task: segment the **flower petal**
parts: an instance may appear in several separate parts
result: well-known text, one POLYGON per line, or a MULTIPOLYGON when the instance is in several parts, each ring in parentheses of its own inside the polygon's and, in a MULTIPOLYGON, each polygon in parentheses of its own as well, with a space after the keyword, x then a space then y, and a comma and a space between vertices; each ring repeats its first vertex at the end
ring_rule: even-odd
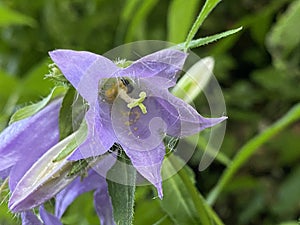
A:
MULTIPOLYGON (((162 86, 170 87, 175 85, 177 79, 176 75, 182 68, 186 58, 187 54, 181 51, 173 49, 165 49, 151 54, 141 58, 128 67, 124 69, 117 71, 113 76, 120 77, 131 77, 140 78, 151 77, 156 76, 156 78, 162 78, 160 84, 162 86)), ((152 82, 157 82, 154 78, 152 82)))
POLYGON ((0 172, 0 179, 4 179, 3 180, 8 177, 11 169, 11 167, 8 168, 1 171, 0 172))
POLYGON ((89 171, 88 176, 83 179, 82 181, 80 177, 77 178, 69 185, 59 193, 58 193, 56 197, 55 210, 55 215, 59 218, 61 218, 63 214, 69 205, 80 195, 86 192, 104 187, 106 187, 106 180, 104 177, 109 169, 112 167, 116 160, 116 158, 111 155, 109 155, 104 158, 96 165, 89 171))
MULTIPOLYGON (((197 133, 207 128, 212 127, 222 122, 228 118, 226 116, 222 116, 218 118, 206 118, 200 115, 193 107, 186 103, 182 100, 176 97, 169 93, 166 93, 167 98, 169 103, 170 103, 177 108, 178 112, 178 115, 177 113, 175 114, 170 113, 169 118, 169 119, 178 120, 178 116, 179 113, 180 129, 180 131, 173 130, 169 130, 169 134, 172 136, 180 137, 184 137, 192 135, 197 133)), ((166 108, 169 106, 165 104, 166 108)), ((170 109, 169 112, 173 112, 170 109)), ((164 104, 163 101, 162 104, 164 104)))
POLYGON ((205 129, 217 125, 228 118, 224 116, 217 118, 207 118, 203 117, 190 105, 185 102, 181 99, 176 97, 170 93, 167 89, 162 89, 152 86, 150 79, 148 80, 145 79, 143 82, 150 88, 152 88, 153 93, 159 93, 159 97, 157 99, 164 108, 169 112, 167 118, 169 124, 173 124, 173 128, 177 129, 168 129, 168 134, 172 136, 180 137, 184 137, 192 135, 197 133, 205 129), (180 122, 180 125, 177 123, 180 122))
MULTIPOLYGON (((116 139, 113 131, 112 130, 112 126, 110 120, 110 114, 107 110, 103 113, 101 113, 104 116, 100 116, 100 112, 99 106, 97 102, 97 104, 90 105, 90 109, 87 112, 85 116, 88 128, 88 132, 86 140, 82 143, 79 147, 69 158, 69 160, 77 160, 94 156, 97 156, 103 154, 109 150, 115 142, 116 139)), ((101 106, 101 110, 105 110, 105 105, 101 106)))
POLYGON ((42 225, 42 223, 31 211, 21 212, 22 225, 42 225))
POLYGON ((58 218, 54 216, 47 212, 44 208, 44 206, 41 206, 39 209, 40 214, 42 221, 43 219, 44 225, 62 225, 62 224, 58 218))
POLYGON ((101 183, 106 183, 106 179, 98 175, 95 171, 91 170, 88 175, 89 176, 85 177, 82 181, 80 177, 76 178, 75 180, 59 193, 57 194, 56 198, 55 211, 55 215, 59 218, 61 218, 63 214, 69 205, 80 195, 86 192, 88 192, 97 188, 101 186, 103 184, 101 183))
POLYGON ((9 202, 9 206, 11 210, 15 212, 27 210, 37 206, 43 203, 53 197, 57 193, 74 180, 77 177, 67 177, 68 173, 71 166, 71 162, 66 159, 57 162, 53 162, 57 157, 63 148, 72 140, 76 133, 74 133, 68 137, 60 142, 49 150, 36 162, 33 165, 25 174, 18 183, 15 188, 11 195, 9 202))
POLYGON ((128 148, 124 148, 125 151, 129 158, 130 158, 133 165, 142 176, 143 176, 154 185, 157 189, 159 198, 163 197, 162 187, 161 168, 165 153, 165 147, 162 142, 161 144, 156 147, 155 149, 143 151, 130 149, 128 148))
POLYGON ((11 189, 14 189, 15 185, 24 174, 39 157, 55 144, 58 142, 59 138, 58 117, 61 104, 61 100, 55 100, 35 115, 20 121, 15 122, 3 131, 0 136, 0 172, 12 166, 14 166, 11 171, 10 184, 11 189), (21 159, 21 163, 15 163, 21 159))
POLYGON ((90 52, 83 51, 63 50, 57 50, 49 52, 51 58, 59 68, 67 79, 84 98, 88 101, 95 101, 98 91, 98 83, 100 79, 107 78, 111 77, 112 74, 119 69, 113 62, 106 58, 100 55, 95 54, 90 52))
POLYGON ((151 95, 145 99, 143 103, 147 109, 147 113, 142 113, 140 108, 136 107, 129 109, 124 101, 117 99, 112 109, 111 117, 114 130, 119 143, 124 147, 136 150, 151 150, 155 148, 162 143, 165 133, 168 133, 168 130, 175 130, 180 131, 180 123, 179 119, 175 120, 173 118, 169 119, 170 111, 175 115, 177 112, 177 118, 179 118, 179 115, 175 107, 163 99, 162 99, 157 96, 153 96, 151 95), (168 104, 168 108, 164 107, 168 104))
POLYGON ((111 199, 108 192, 107 184, 103 182, 103 186, 97 189, 94 193, 94 202, 95 208, 100 220, 101 224, 102 225, 115 225, 115 223, 113 219, 113 212, 111 199))

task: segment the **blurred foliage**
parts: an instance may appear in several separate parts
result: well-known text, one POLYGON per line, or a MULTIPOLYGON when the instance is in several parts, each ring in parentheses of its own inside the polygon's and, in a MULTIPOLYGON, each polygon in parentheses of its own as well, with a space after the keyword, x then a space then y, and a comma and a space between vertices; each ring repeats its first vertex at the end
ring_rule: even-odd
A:
MULTIPOLYGON (((36 102, 49 94, 54 84, 42 76, 48 72, 48 51, 59 48, 81 49, 101 54, 116 46, 130 41, 152 39, 167 40, 178 43, 183 41, 204 1, 198 0, 185 1, 179 0, 129 0, 125 1, 85 0, 39 0, 30 2, 19 0, 1 0, 0 5, 0 131, 6 126, 12 113, 29 102, 36 102)), ((221 151, 231 159, 245 143, 281 117, 300 100, 300 34, 299 30, 300 12, 300 0, 255 1, 251 0, 227 0, 221 2, 204 23, 196 38, 218 33, 225 30, 244 26, 242 31, 221 41, 193 50, 201 56, 214 56, 216 63, 215 74, 222 87, 227 106, 228 123, 226 136, 221 151)), ((213 207, 225 224, 282 224, 296 224, 300 216, 300 163, 300 123, 298 122, 278 134, 256 150, 253 156, 242 165, 238 172, 226 186, 213 207)), ((134 224, 173 224, 172 218, 164 208, 168 207, 157 199, 153 200, 152 187, 137 187, 134 224)), ((195 174, 195 184, 203 196, 207 196, 219 179, 226 166, 216 160, 209 168, 202 172, 198 172, 198 163, 202 153, 199 148, 189 163, 195 174)), ((87 194, 78 198, 69 209, 63 220, 65 224, 95 224, 99 223, 91 203, 93 198, 87 194)), ((0 205, 0 224, 19 224, 20 219, 9 214, 5 204, 0 205)), ((202 100, 200 96, 195 103, 201 112, 202 100)))

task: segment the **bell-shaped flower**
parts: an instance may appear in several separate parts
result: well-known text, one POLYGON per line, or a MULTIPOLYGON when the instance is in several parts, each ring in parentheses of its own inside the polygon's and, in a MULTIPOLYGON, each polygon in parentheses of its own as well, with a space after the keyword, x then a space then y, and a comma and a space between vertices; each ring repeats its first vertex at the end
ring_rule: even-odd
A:
MULTIPOLYGON (((91 169, 83 179, 77 176, 67 176, 74 162, 66 160, 61 160, 57 162, 53 161, 64 145, 66 145, 77 133, 59 142, 59 133, 58 122, 59 112, 61 105, 61 99, 57 99, 52 102, 43 109, 34 115, 22 120, 13 123, 0 134, 0 171, 1 179, 9 179, 9 187, 11 192, 11 196, 9 200, 9 207, 14 212, 20 212, 22 223, 24 225, 40 224, 51 225, 61 225, 60 219, 67 208, 80 194, 90 191, 94 191, 94 195, 95 209, 102 224, 114 224, 112 214, 112 207, 105 178, 101 175, 91 169), (44 209, 43 203, 56 196, 55 215, 51 215, 44 209), (30 209, 40 205, 40 218, 38 218, 30 209)), ((116 157, 109 155, 103 160, 94 160, 94 169, 100 170, 105 174, 115 162, 116 157)))
POLYGON ((161 167, 165 155, 164 136, 168 135, 180 138, 194 134, 206 128, 211 127, 225 120, 228 117, 212 118, 204 118, 192 107, 180 99, 172 95, 168 89, 174 86, 185 61, 187 54, 178 50, 166 49, 154 53, 141 58, 125 68, 118 67, 114 62, 103 56, 84 51, 58 50, 50 52, 50 57, 59 68, 68 81, 73 85, 78 92, 89 104, 89 108, 85 116, 88 128, 87 138, 69 158, 69 160, 77 160, 101 155, 105 153, 116 143, 122 147, 139 173, 152 183, 157 188, 159 197, 163 196, 162 188, 161 167))
POLYGON ((0 174, 3 173, 2 178, 9 176, 9 181, 10 189, 14 190, 15 186, 31 166, 47 151, 59 141, 59 134, 58 121, 59 111, 61 104, 61 98, 52 102, 46 107, 33 116, 27 118, 13 123, 2 132, 0 136, 0 174))

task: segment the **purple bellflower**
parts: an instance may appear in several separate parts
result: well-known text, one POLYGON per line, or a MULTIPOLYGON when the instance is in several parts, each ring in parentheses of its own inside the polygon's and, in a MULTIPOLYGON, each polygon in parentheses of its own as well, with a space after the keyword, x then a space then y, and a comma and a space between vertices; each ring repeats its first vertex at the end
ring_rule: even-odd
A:
POLYGON ((88 133, 85 142, 71 155, 70 160, 77 160, 104 154, 116 143, 120 144, 138 172, 154 185, 157 189, 159 198, 163 197, 162 187, 161 168, 165 153, 165 147, 162 140, 167 135, 174 136, 179 138, 195 134, 204 129, 216 125, 228 117, 212 118, 204 118, 193 108, 182 100, 171 94, 168 89, 174 86, 188 54, 181 51, 172 49, 166 49, 151 54, 141 58, 125 68, 119 67, 113 62, 103 56, 84 51, 58 50, 50 52, 50 56, 66 78, 89 104, 89 109, 85 116, 88 127, 88 133))
MULTIPOLYGON (((10 209, 14 212, 21 212, 22 225, 62 225, 59 220, 67 208, 80 194, 93 190, 94 194, 95 208, 101 222, 101 224, 114 224, 112 217, 112 207, 105 178, 97 173, 93 169, 89 171, 86 177, 82 180, 78 177, 63 179, 49 187, 47 186, 41 187, 34 184, 44 181, 36 176, 41 172, 35 170, 43 167, 47 168, 47 165, 53 158, 46 159, 49 155, 53 154, 53 150, 64 142, 59 142, 59 133, 58 122, 59 110, 61 106, 61 99, 56 99, 38 113, 28 118, 13 123, 0 134, 0 171, 1 179, 9 178, 9 187, 12 194, 9 203, 10 209), (50 214, 43 208, 42 204, 46 201, 55 196, 56 194, 55 216, 50 214), (30 210, 31 208, 40 205, 40 214, 41 220, 36 217, 30 210)), ((105 171, 109 170, 115 161, 113 157, 108 160, 104 160, 94 166, 97 170, 99 166, 105 171)))
MULTIPOLYGON (((58 120, 59 110, 61 103, 61 99, 52 102, 45 108, 36 114, 28 118, 15 122, 3 131, 0 136, 0 171, 2 180, 9 177, 9 187, 12 193, 13 192, 17 184, 31 166, 50 148, 58 142, 59 138, 58 120)), ((42 224, 32 212, 28 211, 25 211, 21 213, 22 224, 42 224)), ((44 212, 45 218, 49 213, 44 212)))

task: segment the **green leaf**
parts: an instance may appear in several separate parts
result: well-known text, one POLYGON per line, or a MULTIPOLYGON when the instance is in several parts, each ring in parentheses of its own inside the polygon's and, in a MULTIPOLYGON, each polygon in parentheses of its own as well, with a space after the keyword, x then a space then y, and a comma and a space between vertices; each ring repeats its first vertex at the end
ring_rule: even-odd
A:
MULTIPOLYGON (((31 67, 29 71, 24 74, 24 79, 22 79, 22 82, 20 86, 20 96, 19 103, 22 103, 37 100, 37 96, 44 96, 48 95, 49 91, 50 90, 54 87, 53 82, 49 79, 45 79, 44 75, 48 73, 48 66, 49 62, 50 62, 48 58, 44 58, 46 59, 43 59, 32 67, 31 67)), ((63 86, 61 85, 55 85, 58 86, 63 86)))
POLYGON ((151 186, 138 186, 136 190, 135 199, 137 207, 135 207, 134 225, 135 224, 147 224, 160 225, 158 224, 165 225, 172 225, 174 224, 172 220, 167 216, 163 210, 161 210, 160 204, 160 200, 155 200, 149 198, 153 194, 152 190, 154 189, 149 187, 151 186), (139 199, 139 191, 142 189, 147 189, 147 193, 144 193, 143 197, 139 199))
POLYGON ((120 21, 115 35, 115 42, 118 43, 123 43, 125 34, 126 34, 128 25, 137 9, 138 6, 141 1, 142 0, 127 0, 124 6, 120 17, 120 21))
POLYGON ((299 28, 300 14, 300 1, 294 1, 294 2, 290 4, 288 10, 283 14, 282 14, 280 18, 273 28, 267 40, 268 45, 271 50, 275 54, 280 52, 280 54, 286 55, 300 44, 300 33, 298 32, 294 32, 299 28))
MULTIPOLYGON (((0 70, 0 100, 2 100, 6 99, 14 92, 17 87, 19 80, 15 77, 9 74, 7 74, 3 71, 0 70)), ((0 101, 1 103, 3 102, 1 101, 0 101)))
MULTIPOLYGON (((226 31, 221 33, 206 37, 197 39, 198 40, 193 40, 189 43, 188 48, 194 48, 198 47, 214 42, 218 40, 236 33, 243 29, 240 27, 238 28, 226 31)), ((185 43, 182 43, 178 45, 180 49, 184 49, 185 47, 185 43)))
POLYGON ((127 0, 121 15, 121 19, 127 21, 129 21, 132 15, 135 12, 137 5, 142 1, 138 0, 127 0))
POLYGON ((113 214, 115 222, 119 225, 132 225, 134 211, 133 206, 134 208, 135 185, 136 177, 136 171, 134 167, 125 162, 130 159, 124 158, 119 157, 119 159, 113 167, 108 171, 107 176, 107 180, 109 193, 111 197, 113 208, 113 214), (108 178, 110 177, 115 178, 117 177, 123 179, 117 182, 116 182, 108 178))
POLYGON ((0 28, 1 26, 18 25, 25 25, 34 26, 36 23, 33 19, 20 13, 6 7, 0 4, 0 28))
POLYGON ((0 208, 0 224, 11 225, 15 224, 15 214, 14 214, 9 210, 8 205, 8 200, 7 196, 9 196, 9 194, 8 179, 7 179, 3 181, 0 178, 0 197, 1 201, 0 208))
POLYGON ((290 173, 283 181, 279 186, 278 189, 277 200, 276 204, 272 205, 272 210, 274 214, 274 215, 278 215, 283 217, 292 218, 294 214, 295 215, 297 214, 300 201, 300 199, 299 198, 295 198, 295 196, 300 196, 300 166, 298 166, 293 169, 290 173))
POLYGON ((65 91, 65 87, 57 87, 53 88, 50 94, 45 98, 39 102, 36 103, 31 105, 26 106, 20 109, 15 113, 12 116, 10 120, 9 124, 11 124, 14 122, 24 119, 33 115, 42 109, 48 104, 50 100, 56 97, 61 94, 65 91))
MULTIPOLYGON (((210 156, 215 157, 216 157, 216 160, 225 166, 229 166, 231 162, 231 161, 224 153, 220 151, 216 156, 215 155, 216 150, 211 147, 207 147, 208 141, 206 138, 200 135, 197 144, 197 146, 200 150, 204 151, 205 149, 205 153, 209 154, 210 156)), ((193 140, 191 140, 191 143, 193 143, 193 140)), ((189 140, 189 138, 186 139, 189 140)))
POLYGON ((208 210, 209 208, 203 198, 197 190, 194 184, 193 172, 186 167, 181 169, 184 163, 180 160, 176 156, 172 155, 165 159, 164 162, 162 171, 163 177, 172 177, 164 181, 163 182, 164 197, 161 201, 161 206, 164 211, 171 217, 175 224, 186 225, 200 224, 204 225, 208 225, 213 224, 213 220, 218 224, 222 224, 215 214, 211 213, 214 211, 208 210))
MULTIPOLYGON (((251 74, 251 78, 260 86, 262 86, 268 98, 272 100, 275 99, 282 99, 285 101, 296 101, 300 99, 300 94, 298 86, 294 84, 298 82, 298 80, 297 76, 293 77, 288 77, 288 75, 275 68, 270 66, 263 69, 257 70, 256 70, 251 74), (277 94, 280 93, 280 95, 277 94)), ((249 95, 249 92, 247 92, 247 95, 249 95)))
POLYGON ((93 192, 88 192, 83 194, 82 194, 77 197, 68 208, 67 212, 65 213, 61 219, 62 224, 70 225, 73 224, 88 225, 95 224, 99 223, 99 219, 96 213, 95 214, 94 204, 87 204, 93 202, 94 196, 93 197, 93 192))
POLYGON ((273 27, 270 33, 267 38, 267 46, 273 58, 275 67, 281 70, 285 70, 289 72, 294 73, 294 71, 299 74, 299 60, 300 38, 300 33, 296 31, 299 27, 300 13, 300 0, 291 3, 285 13, 283 13, 278 21, 273 27))
POLYGON ((200 1, 201 0, 188 0, 190 1, 182 0, 173 0, 170 5, 169 7, 168 14, 168 39, 170 42, 177 43, 184 41, 185 38, 188 33, 188 31, 196 15, 196 11, 198 8, 200 1))
MULTIPOLYGON (((275 16, 282 7, 289 2, 291 1, 289 0, 279 0, 275 1, 272 1, 264 7, 260 8, 256 11, 252 13, 246 15, 239 21, 235 24, 232 26, 236 27, 239 26, 243 26, 244 30, 249 29, 247 28, 260 27, 257 29, 266 29, 261 27, 261 26, 265 26, 265 22, 264 21, 262 25, 261 23, 261 18, 273 18, 277 16, 275 16)), ((229 37, 231 38, 222 39, 218 44, 213 46, 213 47, 210 51, 212 56, 213 55, 220 55, 225 52, 226 52, 231 48, 232 48, 237 41, 238 41, 240 36, 242 32, 241 32, 236 35, 229 37)), ((257 36, 257 34, 253 34, 253 32, 252 31, 252 35, 257 36)), ((258 37, 254 37, 255 40, 258 37)))
POLYGON ((201 11, 193 25, 188 35, 187 36, 185 43, 185 50, 187 50, 190 43, 196 34, 202 24, 206 18, 210 13, 216 6, 221 0, 206 0, 206 1, 201 11))
POLYGON ((5 128, 13 111, 18 100, 19 90, 19 79, 11 75, 7 74, 3 71, 0 70, 0 131, 5 128))
POLYGON ((282 222, 279 224, 277 225, 299 225, 299 220, 297 221, 290 221, 282 222))
POLYGON ((75 120, 80 110, 76 110, 76 107, 73 107, 74 101, 76 94, 74 87, 69 87, 68 91, 64 97, 61 108, 60 107, 59 122, 60 140, 61 140, 70 135, 73 131, 77 129, 76 125, 76 121, 72 121, 75 120))
POLYGON ((223 173, 216 186, 212 190, 209 194, 207 198, 207 202, 211 205, 215 202, 220 193, 232 178, 237 171, 255 152, 262 145, 273 137, 278 133, 291 124, 295 122, 300 119, 300 103, 296 105, 281 118, 272 125, 246 143, 238 152, 232 161, 230 165, 223 173))
POLYGON ((157 4, 158 0, 144 0, 139 2, 141 2, 141 5, 131 17, 131 22, 129 25, 127 29, 127 33, 125 39, 125 41, 126 43, 132 41, 134 38, 135 32, 145 19, 150 12, 154 7, 157 4))

